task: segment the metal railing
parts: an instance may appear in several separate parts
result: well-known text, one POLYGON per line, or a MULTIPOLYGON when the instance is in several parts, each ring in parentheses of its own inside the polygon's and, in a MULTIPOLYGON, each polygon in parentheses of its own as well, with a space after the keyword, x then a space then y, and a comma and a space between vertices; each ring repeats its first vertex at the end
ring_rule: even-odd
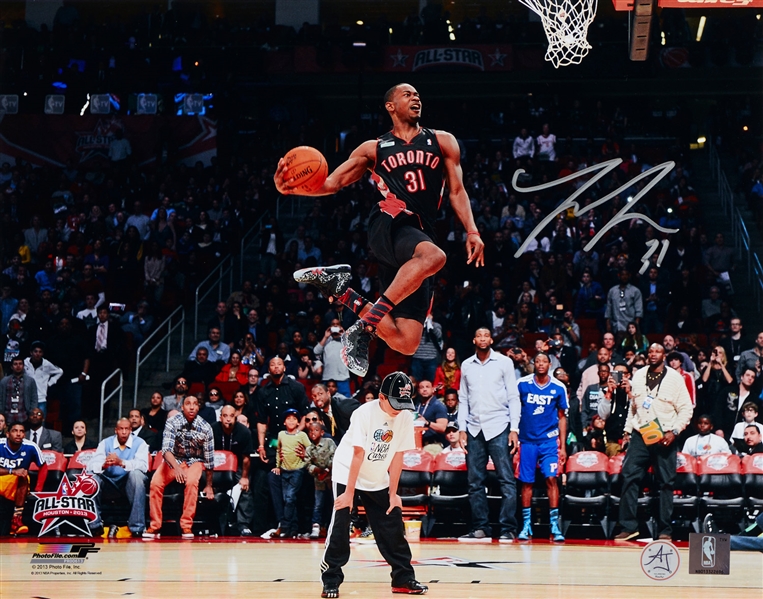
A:
POLYGON ((139 386, 139 380, 141 367, 156 350, 166 343, 166 358, 165 371, 169 372, 171 352, 171 338, 176 329, 180 328, 180 355, 183 355, 184 350, 185 322, 185 307, 179 306, 150 334, 138 348, 136 353, 135 370, 135 382, 134 389, 133 408, 137 407, 137 402, 139 386), (153 346, 148 349, 150 343, 153 346), (153 339, 158 336, 156 340, 153 339))
POLYGON ((239 264, 239 284, 243 282, 244 278, 244 273, 245 253, 250 246, 255 243, 257 236, 261 229, 261 225, 264 219, 270 216, 269 210, 265 212, 243 236, 240 243, 239 264))
POLYGON ((101 385, 100 402, 100 408, 98 432, 98 441, 100 442, 103 438, 104 412, 105 405, 118 393, 119 398, 118 403, 118 418, 122 416, 123 391, 124 385, 124 381, 123 374, 121 369, 117 369, 103 381, 101 385), (116 376, 119 376, 119 384, 106 396, 106 384, 116 376))
POLYGON ((750 234, 744 219, 735 201, 735 195, 721 166, 720 158, 714 145, 710 144, 709 149, 709 167, 712 178, 717 182, 717 192, 723 211, 730 220, 734 252, 737 259, 744 264, 748 284, 752 286, 756 304, 759 310, 763 307, 763 267, 757 254, 752 248, 750 234))
POLYGON ((194 340, 198 339, 199 309, 200 305, 212 292, 217 286, 218 294, 218 298, 223 298, 223 280, 228 274, 228 294, 232 293, 233 289, 233 256, 229 254, 217 265, 197 287, 195 291, 194 324, 194 340), (206 285, 206 291, 202 292, 206 285))

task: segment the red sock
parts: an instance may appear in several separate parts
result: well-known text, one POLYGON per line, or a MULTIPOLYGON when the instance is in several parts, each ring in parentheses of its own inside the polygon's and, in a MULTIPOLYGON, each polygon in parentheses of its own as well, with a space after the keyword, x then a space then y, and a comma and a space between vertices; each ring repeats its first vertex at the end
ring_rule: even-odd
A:
POLYGON ((350 288, 348 288, 343 295, 337 298, 337 300, 348 308, 354 313, 359 316, 361 311, 368 302, 365 298, 350 288))
POLYGON ((362 320, 367 324, 376 327, 386 314, 388 314, 395 306, 386 296, 382 295, 373 305, 369 311, 363 316, 362 320))

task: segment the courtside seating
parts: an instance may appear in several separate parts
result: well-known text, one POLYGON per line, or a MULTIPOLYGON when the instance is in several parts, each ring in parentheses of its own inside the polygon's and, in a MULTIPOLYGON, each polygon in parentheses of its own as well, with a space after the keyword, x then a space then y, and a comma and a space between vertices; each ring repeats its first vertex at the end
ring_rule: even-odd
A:
MULTIPOLYGON (((656 538, 656 521, 650 511, 652 497, 651 496, 654 486, 651 467, 641 481, 640 488, 641 488, 638 499, 638 511, 643 514, 648 513, 647 525, 653 538, 656 538)), ((626 454, 620 454, 610 459, 609 463, 610 485, 610 503, 613 509, 619 510, 623 480, 622 479, 622 467, 626 454)), ((612 520, 609 524, 610 528, 609 534, 612 535, 616 521, 612 520)), ((640 516, 638 520, 643 522, 644 518, 640 516)))
POLYGON ((66 470, 66 475, 71 481, 86 468, 90 460, 94 455, 96 451, 95 449, 90 449, 88 450, 82 450, 77 452, 69 459, 66 470))
MULTIPOLYGON (((695 532, 700 533, 700 524, 698 514, 699 501, 698 488, 698 478, 696 472, 696 458, 688 454, 677 452, 676 477, 674 487, 674 506, 673 517, 677 520, 689 520, 695 532)), ((657 504, 654 509, 659 509, 657 504)), ((660 500, 655 497, 656 502, 660 500)))
POLYGON ((566 475, 566 482, 561 503, 563 529, 565 533, 572 522, 585 526, 590 525, 591 518, 595 518, 601 526, 604 536, 608 538, 610 532, 608 524, 609 492, 609 458, 603 453, 596 451, 585 451, 569 456, 565 467, 566 475))
POLYGON ((726 521, 740 522, 742 518, 742 509, 745 503, 740 457, 730 454, 712 454, 697 458, 697 474, 699 478, 700 505, 701 517, 708 513, 712 513, 717 519, 725 517, 726 521))
MULTIPOLYGON (((42 450, 41 452, 48 467, 47 475, 44 481, 42 490, 48 492, 56 491, 67 469, 68 460, 63 453, 50 450, 42 450)), ((39 469, 35 464, 31 464, 29 469, 30 489, 35 490, 38 481, 39 469)))
POLYGON ((746 455, 742 460, 741 467, 741 471, 744 478, 744 488, 749 508, 753 510, 759 510, 763 509, 763 454, 746 455))
MULTIPOLYGON (((214 455, 215 464, 213 475, 214 500, 212 502, 200 497, 198 503, 195 521, 204 525, 204 528, 209 528, 208 524, 212 525, 212 530, 220 535, 225 534, 227 518, 232 499, 228 493, 236 483, 235 474, 237 470, 237 456, 229 451, 215 450, 214 455)), ((204 488, 205 480, 203 474, 199 486, 199 492, 204 488)))
MULTIPOLYGON (((439 453, 434 460, 430 503, 432 507, 431 516, 435 523, 437 519, 438 511, 454 507, 462 516, 468 512, 464 509, 469 505, 469 490, 466 460, 466 454, 462 452, 439 453)), ((462 517, 461 521, 469 521, 462 517)))
POLYGON ((434 458, 429 452, 421 450, 410 450, 403 453, 403 466, 398 487, 398 493, 401 497, 404 517, 413 516, 424 516, 428 514, 430 489, 432 482, 432 470, 434 458))

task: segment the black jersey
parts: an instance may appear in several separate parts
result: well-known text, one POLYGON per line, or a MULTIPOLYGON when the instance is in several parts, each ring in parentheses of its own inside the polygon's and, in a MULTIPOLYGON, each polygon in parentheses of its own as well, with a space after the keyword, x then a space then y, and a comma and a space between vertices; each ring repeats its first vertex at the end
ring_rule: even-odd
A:
POLYGON ((382 197, 378 205, 379 210, 395 218, 402 214, 416 217, 420 228, 426 231, 432 231, 441 200, 445 182, 444 159, 443 153, 433 130, 422 128, 421 132, 408 144, 389 132, 377 139, 376 160, 372 176, 382 197))

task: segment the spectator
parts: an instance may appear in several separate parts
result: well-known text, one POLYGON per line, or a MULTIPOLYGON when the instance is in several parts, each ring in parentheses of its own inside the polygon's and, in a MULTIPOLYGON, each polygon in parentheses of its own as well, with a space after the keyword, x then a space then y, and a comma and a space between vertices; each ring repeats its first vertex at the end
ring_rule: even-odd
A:
POLYGON ((8 331, 8 324, 12 315, 16 312, 19 301, 11 295, 12 286, 4 280, 0 287, 0 334, 5 335, 8 331))
POLYGON ((129 411, 128 418, 133 436, 142 439, 148 446, 150 452, 160 451, 162 440, 162 435, 146 427, 144 418, 140 410, 134 408, 129 411))
POLYGON ((620 355, 624 355, 629 350, 635 353, 643 353, 647 351, 649 344, 648 340, 645 335, 640 332, 638 324, 635 322, 628 322, 626 333, 619 345, 619 351, 620 355))
POLYGON ((125 163, 132 154, 132 149, 129 140, 124 137, 124 130, 120 128, 115 131, 114 137, 109 144, 108 156, 113 166, 118 167, 125 163))
POLYGON ((236 484, 240 486, 241 491, 235 508, 238 534, 243 537, 253 536, 250 526, 253 518, 254 504, 251 492, 249 476, 250 464, 250 455, 253 451, 252 436, 248 428, 236 421, 236 411, 233 406, 229 405, 222 408, 220 415, 220 421, 213 424, 212 429, 215 451, 221 450, 230 451, 236 456, 238 467, 235 476, 236 484))
POLYGON ((149 314, 149 304, 145 301, 141 301, 137 303, 136 311, 129 311, 125 313, 118 319, 123 332, 132 336, 134 346, 139 347, 152 332, 154 325, 154 317, 149 314))
POLYGON ((0 411, 0 439, 3 439, 7 437, 8 428, 7 423, 6 416, 0 411))
POLYGON ((459 407, 458 390, 451 388, 445 389, 443 400, 443 404, 445 405, 449 423, 458 422, 458 413, 459 407))
POLYGON ((669 286, 660 280, 658 267, 649 267, 647 274, 647 278, 643 280, 639 286, 644 303, 644 316, 642 322, 642 330, 644 334, 659 333, 663 333, 663 325, 666 315, 666 309, 669 303, 670 291, 669 286))
POLYGON ((685 372, 695 372, 694 364, 690 357, 687 353, 678 350, 677 344, 674 336, 667 333, 664 337, 662 346, 665 348, 666 355, 671 353, 676 352, 682 356, 682 367, 685 372))
POLYGON ((460 363, 454 347, 450 347, 445 350, 444 358, 441 364, 437 368, 435 372, 434 383, 435 391, 438 395, 442 395, 446 389, 453 389, 458 391, 460 387, 461 371, 460 363))
POLYGON ((704 323, 707 325, 713 318, 721 313, 721 306, 720 289, 716 286, 712 286, 709 291, 709 297, 702 300, 701 315, 704 323))
POLYGON ((349 428, 352 414, 361 404, 357 399, 338 396, 330 396, 327 386, 320 383, 313 386, 311 391, 313 404, 322 414, 325 427, 337 443, 340 442, 345 433, 349 428))
POLYGON ((607 330, 621 336, 627 332, 627 325, 631 322, 639 323, 643 313, 642 295, 638 288, 630 284, 630 272, 625 268, 619 270, 619 284, 611 288, 608 293, 605 315, 607 330))
POLYGON ((175 379, 173 386, 174 393, 163 397, 162 402, 162 409, 168 412, 182 409, 183 401, 188 392, 189 386, 188 380, 184 376, 180 376, 175 379))
POLYGON ((22 515, 29 491, 29 481, 28 472, 32 462, 40 468, 38 476, 37 491, 41 491, 47 474, 47 464, 38 446, 25 440, 25 422, 15 422, 10 425, 7 438, 0 439, 0 474, 4 479, 4 483, 0 490, 0 494, 4 499, 13 503, 14 509, 10 527, 11 536, 27 534, 29 530, 22 520, 22 515))
MULTIPOLYGON (((167 419, 168 411, 162 408, 164 399, 159 391, 151 394, 149 406, 141 409, 141 415, 142 415, 146 426, 155 432, 162 433, 167 419)), ((181 406, 183 402, 179 402, 181 406)))
POLYGON ((308 473, 313 477, 315 497, 312 518, 312 526, 310 534, 310 539, 316 539, 326 535, 325 531, 328 523, 324 514, 332 498, 331 483, 331 473, 336 446, 334 440, 324 436, 325 428, 322 422, 312 422, 307 427, 307 433, 311 443, 307 448, 305 453, 308 473))
POLYGON ((418 415, 413 424, 422 424, 425 428, 422 438, 422 447, 432 446, 428 450, 436 455, 442 448, 446 442, 444 435, 448 421, 447 410, 442 402, 437 399, 434 394, 434 388, 431 381, 424 379, 419 382, 417 387, 418 393, 417 400, 414 404, 415 408, 414 416, 418 415))
POLYGON ((694 457, 720 453, 731 453, 728 443, 724 440, 722 436, 713 433, 713 421, 711 416, 707 415, 701 415, 696 422, 697 434, 690 437, 686 440, 681 451, 694 457))
POLYGON ((42 227, 41 219, 36 215, 31 218, 30 224, 30 228, 24 230, 24 244, 28 247, 31 254, 31 262, 36 265, 38 261, 38 251, 41 245, 44 245, 48 240, 48 229, 42 227))
POLYGON ((62 427, 68 431, 75 421, 81 419, 81 405, 84 382, 89 379, 88 371, 90 367, 90 351, 85 341, 72 326, 72 318, 64 315, 58 323, 57 332, 47 343, 47 353, 51 362, 63 369, 63 374, 54 388, 54 394, 61 402, 62 427))
POLYGON ((219 327, 215 326, 208 327, 208 339, 198 343, 190 354, 187 360, 192 360, 196 357, 197 351, 200 347, 206 349, 209 362, 219 362, 223 364, 227 363, 230 358, 230 352, 231 348, 226 344, 221 342, 221 331, 219 327))
POLYGON ((739 359, 736 363, 736 368, 735 372, 737 380, 740 380, 744 370, 750 368, 757 370, 759 366, 761 358, 763 357, 763 332, 760 332, 757 336, 753 348, 741 352, 739 359))
POLYGON ((87 294, 85 297, 85 308, 77 312, 76 318, 84 322, 87 329, 91 329, 98 322, 96 305, 97 299, 94 294, 87 294))
POLYGON ((87 427, 85 422, 81 420, 74 423, 71 433, 72 433, 73 439, 63 446, 63 454, 72 455, 80 451, 85 450, 96 449, 98 444, 88 437, 87 436, 87 427))
POLYGON ((555 145, 557 140, 555 135, 550 132, 549 124, 545 123, 542 127, 542 133, 537 137, 538 157, 538 161, 555 162, 556 160, 556 156, 555 145))
POLYGON ((666 356, 666 364, 680 374, 684 381, 692 403, 692 407, 696 405, 696 390, 694 378, 691 374, 684 371, 682 367, 682 356, 677 352, 672 352, 666 356))
POLYGON ((335 380, 338 391, 345 397, 352 396, 349 381, 350 373, 341 356, 343 347, 342 338, 344 331, 339 319, 333 318, 329 327, 325 331, 323 337, 313 350, 316 357, 323 362, 323 381, 335 380))
POLYGON ((672 534, 673 486, 676 474, 677 438, 690 421, 692 412, 691 402, 683 380, 675 371, 665 366, 665 350, 660 344, 651 344, 648 353, 649 367, 636 372, 632 381, 631 406, 625 428, 625 436, 629 437, 628 458, 623 465, 623 482, 619 520, 623 529, 616 539, 626 541, 638 536, 637 504, 639 484, 649 466, 653 466, 656 479, 660 487, 660 503, 657 521, 659 539, 671 540, 672 534))
POLYGON ((262 367, 265 361, 265 358, 260 348, 256 345, 254 335, 250 332, 246 332, 243 338, 244 341, 243 346, 240 350, 241 358, 241 363, 246 365, 253 369, 258 369, 262 367))
POLYGON ((460 452, 464 454, 464 449, 461 447, 460 438, 457 421, 449 421, 447 426, 445 435, 447 442, 447 446, 443 449, 442 453, 460 452))
POLYGON ((751 401, 748 401, 743 404, 742 409, 743 420, 735 424, 729 441, 738 452, 743 453, 746 447, 744 439, 744 431, 747 426, 754 423, 758 428, 759 432, 763 433, 763 424, 757 422, 759 412, 757 404, 751 401))
POLYGON ((10 373, 0 380, 0 410, 7 415, 8 423, 25 422, 31 417, 33 410, 38 409, 38 392, 35 378, 25 372, 24 358, 17 356, 10 361, 10 373))
POLYGON ((155 241, 152 241, 144 259, 144 286, 145 294, 153 301, 157 304, 161 302, 164 292, 167 260, 159 243, 155 241))
MULTIPOLYGON (((132 435, 130 421, 121 417, 116 423, 114 435, 102 440, 98 445, 95 453, 88 462, 86 470, 94 474, 99 482, 100 490, 95 499, 98 518, 90 528, 101 526, 100 506, 104 498, 117 494, 125 497, 130 505, 130 512, 127 524, 133 538, 141 538, 145 528, 146 483, 147 479, 149 453, 147 444, 143 440, 132 435)), ((108 538, 115 538, 119 527, 111 526, 108 533, 108 538)))
POLYGON ((485 487, 488 456, 492 458, 501 487, 500 542, 512 542, 516 537, 516 489, 511 458, 518 448, 518 431, 521 409, 512 362, 491 349, 492 339, 488 329, 482 328, 475 332, 474 342, 477 353, 462 363, 462 384, 459 390, 459 430, 461 446, 467 450, 467 461, 470 501, 472 508, 472 530, 459 539, 465 541, 482 541, 489 538, 488 509, 485 487))
POLYGON ((152 477, 150 487, 150 527, 143 532, 143 538, 149 540, 159 538, 160 532, 163 522, 163 512, 162 508, 164 489, 173 480, 185 485, 183 509, 180 521, 182 539, 193 539, 192 525, 199 495, 199 481, 203 471, 206 475, 206 483, 202 493, 209 501, 214 498, 213 482, 214 456, 214 446, 213 433, 209 424, 198 416, 199 402, 195 396, 187 396, 184 400, 182 413, 168 419, 163 436, 161 452, 164 458, 152 477))
POLYGON ((33 378, 37 385, 37 392, 38 406, 43 412, 45 418, 47 415, 47 397, 49 390, 59 379, 63 374, 63 370, 44 358, 45 345, 40 341, 34 341, 31 346, 30 356, 24 360, 24 369, 27 375, 33 378))
POLYGON ((269 478, 271 494, 277 518, 279 522, 280 538, 296 538, 298 533, 298 525, 296 501, 298 492, 301 486, 306 464, 304 460, 305 451, 311 443, 308 437, 303 431, 299 430, 301 417, 299 411, 293 408, 289 408, 284 411, 282 420, 284 429, 278 433, 275 467, 271 471, 269 478), (303 447, 298 454, 297 449, 298 444, 303 447))
POLYGON ((248 374, 250 367, 241 363, 241 353, 237 350, 233 350, 230 354, 229 362, 225 364, 215 378, 216 382, 236 382, 242 385, 247 384, 248 378, 248 374))
POLYGON ((513 146, 513 156, 522 166, 535 155, 534 140, 530 137, 526 128, 522 128, 519 135, 514 139, 513 146))
POLYGON ((234 408, 234 415, 237 419, 237 417, 242 414, 247 415, 247 421, 249 412, 248 399, 246 392, 242 390, 239 390, 234 393, 229 405, 234 408))
POLYGON ((721 413, 719 420, 720 425, 719 428, 722 428, 725 438, 729 438, 736 424, 744 420, 743 407, 748 401, 756 404, 760 403, 753 393, 753 388, 755 384, 757 371, 747 367, 743 372, 738 386, 731 386, 727 388, 728 392, 724 402, 724 396, 718 397, 716 406, 721 413))
POLYGON ((749 455, 763 453, 763 436, 759 428, 756 424, 747 424, 744 429, 744 442, 745 446, 743 451, 739 451, 744 455, 749 455))
POLYGON ((605 400, 605 396, 610 392, 609 382, 611 369, 608 363, 601 363, 597 365, 598 381, 586 387, 581 398, 581 417, 583 428, 583 435, 586 436, 592 429, 592 422, 594 415, 598 415, 600 404, 605 400))
POLYGON ((195 354, 195 359, 186 361, 183 372, 181 376, 191 384, 200 383, 207 387, 215 378, 219 369, 219 364, 213 363, 208 359, 209 353, 205 347, 198 347, 195 354))
POLYGON ((26 432, 26 438, 34 443, 41 449, 63 452, 63 445, 61 433, 55 430, 44 427, 44 418, 41 410, 35 407, 29 412, 28 423, 29 427, 26 432))
POLYGON ((727 368, 727 361, 725 351, 722 346, 715 346, 712 351, 708 365, 703 371, 698 386, 697 409, 698 413, 708 413, 721 423, 722 408, 719 399, 724 396, 723 390, 736 381, 727 368))
POLYGON ((628 412, 630 403, 629 396, 631 392, 631 371, 628 365, 615 365, 614 370, 621 373, 622 378, 619 383, 611 377, 608 382, 608 391, 598 405, 598 416, 605 421, 606 446, 605 451, 609 457, 613 457, 623 452, 625 443, 623 431, 628 417, 628 412))
POLYGON ((730 272, 734 270, 734 253, 733 249, 724 245, 724 237, 722 233, 717 233, 714 240, 715 244, 709 248, 704 253, 703 260, 704 264, 713 276, 718 284, 723 286, 729 296, 733 292, 730 280, 730 272))
POLYGON ((416 379, 420 381, 426 379, 430 381, 434 380, 436 375, 437 363, 439 359, 443 344, 443 335, 442 326, 433 320, 430 313, 425 319, 420 343, 418 347, 411 357, 411 375, 416 379))
POLYGON ((216 329, 220 330, 220 339, 232 349, 241 337, 243 332, 239 327, 239 323, 233 314, 229 310, 228 305, 223 300, 217 303, 215 314, 207 323, 209 330, 216 329))
POLYGON ((137 201, 133 205, 133 214, 127 218, 125 225, 125 231, 127 232, 130 227, 135 227, 139 241, 144 241, 148 240, 150 232, 150 217, 144 214, 143 214, 141 202, 137 201))
POLYGON ((743 325, 741 319, 737 317, 733 317, 730 321, 730 334, 720 342, 725 349, 727 357, 735 364, 739 362, 741 355, 745 348, 751 345, 750 341, 743 332, 743 325))

